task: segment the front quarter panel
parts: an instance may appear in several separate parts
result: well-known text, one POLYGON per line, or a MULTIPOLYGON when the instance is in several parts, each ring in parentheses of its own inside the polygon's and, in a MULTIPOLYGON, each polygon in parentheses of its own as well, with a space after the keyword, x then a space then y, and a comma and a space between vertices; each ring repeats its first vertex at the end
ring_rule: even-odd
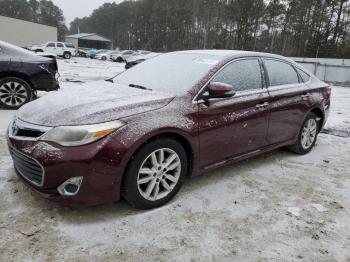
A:
POLYGON ((172 134, 180 136, 185 139, 192 148, 193 158, 193 173, 197 174, 198 152, 198 138, 197 115, 198 108, 196 104, 192 104, 192 97, 188 95, 181 97, 176 97, 172 102, 162 109, 140 114, 123 119, 121 120, 127 123, 122 132, 120 132, 113 138, 118 140, 128 151, 124 153, 123 161, 119 164, 125 169, 129 160, 136 151, 141 146, 149 140, 157 136, 169 134, 172 134))

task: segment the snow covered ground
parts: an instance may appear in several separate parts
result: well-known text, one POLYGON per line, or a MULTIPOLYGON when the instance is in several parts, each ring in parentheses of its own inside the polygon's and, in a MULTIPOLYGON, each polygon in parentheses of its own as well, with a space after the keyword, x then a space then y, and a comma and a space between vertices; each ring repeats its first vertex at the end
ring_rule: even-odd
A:
MULTIPOLYGON (((350 261, 350 138, 345 138, 350 131, 350 88, 335 87, 333 91, 331 115, 326 127, 326 134, 321 134, 314 150, 306 156, 298 156, 281 149, 210 173, 205 176, 189 180, 171 203, 159 209, 148 211, 134 210, 124 202, 91 208, 64 208, 33 195, 16 177, 7 148, 4 134, 14 111, 0 110, 0 261, 53 261, 58 260, 79 261, 265 261, 273 260, 292 261, 350 261)), ((73 88, 81 83, 76 81, 89 81, 111 77, 124 69, 122 64, 75 58, 69 61, 59 60, 62 88, 73 88)))

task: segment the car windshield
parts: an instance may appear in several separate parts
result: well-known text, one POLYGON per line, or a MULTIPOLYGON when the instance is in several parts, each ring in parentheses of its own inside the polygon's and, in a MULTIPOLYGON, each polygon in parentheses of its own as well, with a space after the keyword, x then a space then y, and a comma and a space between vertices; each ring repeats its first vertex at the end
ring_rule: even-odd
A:
POLYGON ((160 55, 150 59, 116 76, 113 80, 116 83, 138 87, 142 87, 156 91, 181 95, 186 93, 220 61, 222 57, 211 55, 192 54, 190 53, 170 53, 168 54, 160 55))

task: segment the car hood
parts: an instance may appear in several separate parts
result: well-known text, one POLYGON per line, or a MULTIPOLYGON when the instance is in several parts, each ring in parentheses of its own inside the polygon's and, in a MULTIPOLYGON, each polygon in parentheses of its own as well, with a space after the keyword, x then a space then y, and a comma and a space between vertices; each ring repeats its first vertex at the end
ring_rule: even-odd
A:
POLYGON ((160 109, 170 103, 175 96, 158 92, 138 89, 125 86, 119 85, 104 81, 99 81, 90 83, 81 87, 67 88, 44 96, 34 101, 23 106, 18 112, 17 117, 26 122, 39 125, 52 127, 66 125, 84 125, 100 123, 124 118, 133 115, 149 111, 160 109))

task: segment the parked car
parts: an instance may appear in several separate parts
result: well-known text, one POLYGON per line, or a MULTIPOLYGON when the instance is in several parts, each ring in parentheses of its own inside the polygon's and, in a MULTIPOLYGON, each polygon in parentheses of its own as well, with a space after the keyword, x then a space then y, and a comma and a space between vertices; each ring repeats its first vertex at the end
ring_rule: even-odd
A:
POLYGON ((86 57, 91 58, 91 59, 95 58, 96 54, 97 54, 97 50, 91 50, 86 53, 86 57))
POLYGON ((95 57, 96 59, 103 60, 103 61, 110 60, 112 53, 116 51, 107 50, 109 51, 99 52, 97 53, 95 57))
POLYGON ((50 57, 39 56, 32 52, 16 46, 0 41, 0 107, 8 109, 17 109, 34 98, 37 90, 50 91, 57 90, 59 87, 56 77, 58 70, 56 59, 50 55, 45 55, 50 57))
POLYGON ((32 51, 39 52, 51 53, 64 58, 65 59, 69 59, 73 56, 76 56, 76 50, 74 45, 70 43, 58 42, 47 42, 46 44, 42 45, 32 46, 31 49, 32 51))
POLYGON ((87 53, 91 51, 91 49, 85 48, 79 48, 77 53, 76 55, 80 57, 87 57, 87 53))
POLYGON ((105 83, 95 83, 90 86, 61 91, 44 97, 22 107, 9 127, 8 143, 17 173, 25 183, 44 197, 65 204, 94 205, 119 200, 122 195, 132 206, 139 208, 154 208, 165 204, 176 195, 186 177, 202 174, 207 171, 279 148, 287 146, 296 154, 305 154, 311 151, 316 142, 318 134, 326 122, 329 111, 331 88, 292 60, 276 55, 252 52, 215 50, 177 52, 160 55, 122 73, 105 83))
POLYGON ((149 59, 159 55, 159 53, 149 53, 147 54, 139 55, 132 57, 129 58, 126 63, 125 68, 126 69, 128 69, 132 67, 149 59))
POLYGON ((92 59, 96 58, 96 55, 103 53, 105 53, 111 51, 111 50, 102 49, 100 50, 92 50, 88 52, 87 52, 86 56, 92 59))
POLYGON ((132 57, 133 56, 137 55, 138 53, 131 50, 125 50, 111 56, 111 60, 115 62, 126 62, 127 60, 128 59, 132 57))

